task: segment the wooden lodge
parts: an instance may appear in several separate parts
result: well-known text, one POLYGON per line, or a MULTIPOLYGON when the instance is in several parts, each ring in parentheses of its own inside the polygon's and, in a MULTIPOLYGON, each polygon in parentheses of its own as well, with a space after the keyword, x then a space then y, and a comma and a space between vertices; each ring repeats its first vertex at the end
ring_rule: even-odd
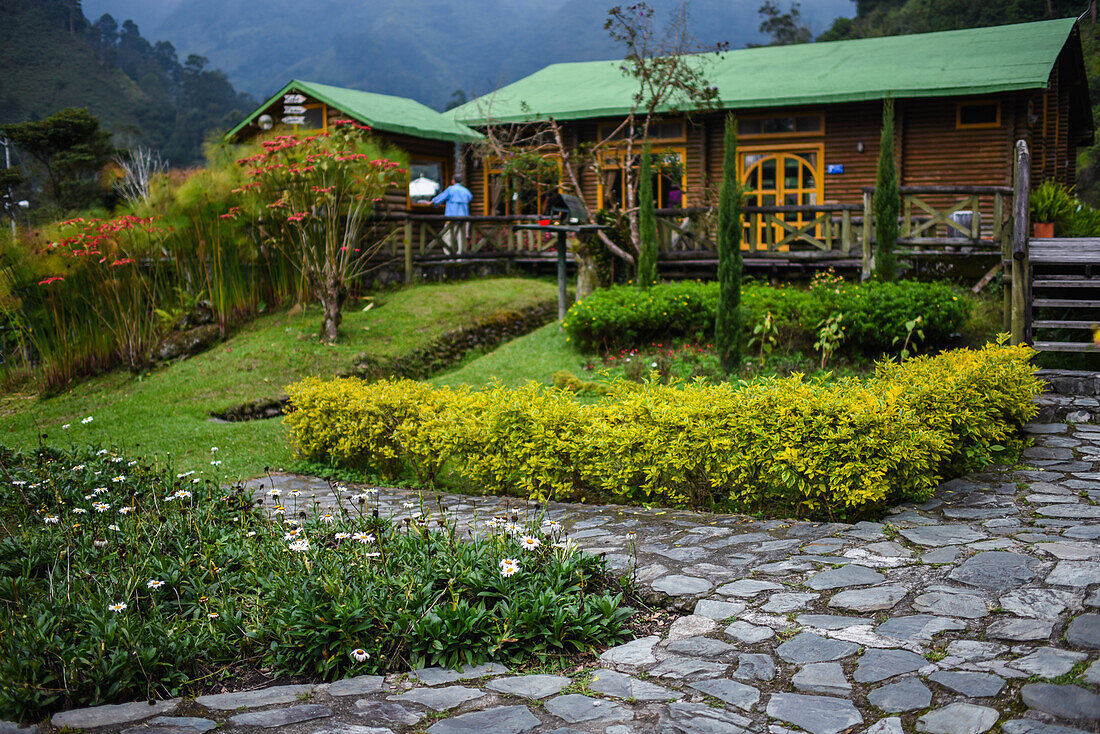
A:
MULTIPOLYGON (((747 192, 744 246, 746 267, 835 267, 871 272, 874 233, 872 209, 884 100, 894 100, 895 165, 902 189, 899 254, 912 264, 928 260, 967 264, 983 284, 1004 269, 1006 331, 1043 349, 1084 351, 1089 344, 1065 339, 1066 330, 1091 328, 1091 310, 1100 308, 1100 242, 1039 240, 1031 256, 1026 196, 1030 185, 1047 180, 1073 185, 1077 147, 1091 144, 1094 132, 1079 32, 1074 19, 902 36, 750 49, 690 57, 718 92, 717 106, 701 111, 661 110, 649 133, 657 169, 654 180, 663 273, 712 277, 716 263, 713 208, 722 175, 724 121, 730 111, 739 119, 738 173, 747 192)), ((626 156, 627 140, 614 132, 628 115, 637 86, 617 61, 555 64, 444 114, 407 99, 292 80, 225 136, 236 142, 278 125, 301 129, 325 128, 340 116, 372 126, 375 136, 406 151, 411 165, 408 189, 391 191, 380 226, 400 229, 387 251, 411 281, 418 266, 499 261, 553 262, 553 237, 529 226, 552 212, 559 183, 516 182, 483 141, 496 128, 546 129, 550 119, 559 125, 566 154, 579 160, 580 192, 589 211, 623 209, 623 170, 637 163, 641 140, 633 140, 631 160, 626 156), (474 195, 469 218, 447 218, 426 202, 460 171, 474 195)), ((539 150, 560 170, 561 156, 539 150)))
POLYGON ((383 143, 397 147, 407 154, 410 168, 409 187, 405 190, 390 192, 386 200, 391 211, 435 214, 443 211, 430 205, 431 198, 449 184, 461 155, 461 146, 481 142, 482 134, 412 99, 296 80, 292 80, 258 107, 224 136, 227 142, 240 142, 277 127, 290 130, 328 129, 335 119, 351 119, 370 127, 373 135, 383 143))
MULTIPOLYGON (((735 112, 739 128, 739 173, 748 192, 745 245, 752 258, 869 264, 871 238, 870 193, 875 183, 884 98, 895 100, 895 161, 903 195, 902 245, 914 256, 972 256, 981 252, 996 260, 1009 242, 1014 142, 1025 139, 1032 153, 1032 179, 1074 183, 1076 147, 1092 143, 1093 127, 1078 28, 1073 18, 1005 26, 790 46, 753 48, 692 57, 719 92, 718 110, 666 114, 654 123, 649 137, 662 170, 655 184, 665 259, 700 258, 713 249, 702 213, 713 204, 722 175, 724 117, 735 112)), ((566 147, 575 150, 601 141, 599 159, 584 166, 580 183, 589 210, 622 206, 623 141, 607 141, 629 110, 638 83, 622 72, 622 61, 555 64, 451 111, 455 119, 480 130, 503 125, 537 125, 551 119, 561 124, 566 147)), ((545 214, 551 191, 514 192, 491 157, 469 155, 465 160, 468 184, 476 196, 471 211, 486 215, 545 214)))

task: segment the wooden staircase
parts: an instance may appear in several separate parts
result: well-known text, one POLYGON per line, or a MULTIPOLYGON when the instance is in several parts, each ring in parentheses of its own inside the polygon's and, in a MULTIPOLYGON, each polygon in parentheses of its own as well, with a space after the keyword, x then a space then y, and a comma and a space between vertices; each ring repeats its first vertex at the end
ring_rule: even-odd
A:
POLYGON ((1079 239, 1057 238, 1053 239, 1031 239, 1028 244, 1029 276, 1026 340, 1038 351, 1067 352, 1100 352, 1093 338, 1094 329, 1100 326, 1100 238, 1079 239))

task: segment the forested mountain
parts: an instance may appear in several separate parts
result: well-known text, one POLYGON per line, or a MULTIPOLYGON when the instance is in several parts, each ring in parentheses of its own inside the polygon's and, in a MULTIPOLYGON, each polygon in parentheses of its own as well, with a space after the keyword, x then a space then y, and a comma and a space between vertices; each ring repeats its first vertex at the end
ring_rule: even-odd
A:
POLYGON ((87 107, 113 134, 116 147, 144 145, 154 148, 175 165, 191 164, 202 159, 202 141, 209 131, 232 125, 256 104, 250 97, 237 93, 224 74, 207 68, 207 59, 191 54, 181 63, 171 42, 148 42, 134 23, 103 16, 93 23, 84 16, 79 0, 2 0, 0 10, 0 124, 43 119, 66 107, 87 107))
MULTIPOLYGON (((468 93, 484 93, 554 62, 617 58, 623 51, 612 43, 602 25, 614 0, 439 0, 427 3, 398 0, 311 0, 163 0, 143 3, 138 0, 84 0, 90 16, 106 11, 117 17, 134 17, 152 37, 168 39, 179 49, 207 56, 238 87, 260 97, 271 94, 292 77, 410 97, 442 110, 456 88, 468 93)), ((690 0, 691 30, 704 45, 727 41, 733 49, 761 39, 759 10, 764 0, 690 0)), ((801 4, 802 19, 815 34, 826 30, 837 15, 852 14, 852 0, 815 0, 801 4)), ((661 17, 680 5, 678 0, 650 0, 661 17)))

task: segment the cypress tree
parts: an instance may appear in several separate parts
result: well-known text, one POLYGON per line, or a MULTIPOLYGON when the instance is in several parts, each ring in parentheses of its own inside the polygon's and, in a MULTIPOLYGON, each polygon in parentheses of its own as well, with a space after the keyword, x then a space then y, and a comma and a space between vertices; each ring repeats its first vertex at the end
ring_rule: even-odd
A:
POLYGON ((884 101, 882 126, 873 207, 875 222, 876 250, 875 255, 875 275, 885 281, 895 280, 897 276, 897 261, 894 249, 898 235, 899 192, 897 176, 894 159, 894 105, 892 99, 888 98, 884 101))
POLYGON ((741 244, 743 227, 742 216, 742 186, 737 174, 737 141, 736 118, 731 114, 726 117, 724 141, 723 176, 719 194, 717 243, 718 255, 719 300, 717 309, 715 342, 723 368, 728 373, 732 373, 739 368, 742 357, 742 316, 740 306, 740 294, 742 274, 741 244))
POLYGON ((657 230, 652 181, 651 145, 647 140, 643 148, 639 173, 638 194, 639 208, 638 219, 640 242, 637 279, 639 288, 648 288, 657 282, 657 253, 658 247, 657 230))

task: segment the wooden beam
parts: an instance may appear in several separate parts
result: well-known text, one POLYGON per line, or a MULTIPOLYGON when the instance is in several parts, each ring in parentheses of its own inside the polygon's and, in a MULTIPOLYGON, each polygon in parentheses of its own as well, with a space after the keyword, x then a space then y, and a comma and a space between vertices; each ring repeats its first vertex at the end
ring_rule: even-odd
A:
POLYGON ((1027 343, 1027 328, 1031 310, 1028 295, 1028 282, 1030 275, 1030 267, 1028 259, 1030 177, 1030 156, 1027 144, 1023 139, 1016 142, 1015 156, 1016 162, 1015 170, 1013 210, 1012 289, 1011 343, 1015 345, 1027 343))
POLYGON ((1003 264, 999 262, 984 275, 971 289, 974 294, 979 294, 990 281, 995 277, 997 273, 1001 271, 1003 264))

